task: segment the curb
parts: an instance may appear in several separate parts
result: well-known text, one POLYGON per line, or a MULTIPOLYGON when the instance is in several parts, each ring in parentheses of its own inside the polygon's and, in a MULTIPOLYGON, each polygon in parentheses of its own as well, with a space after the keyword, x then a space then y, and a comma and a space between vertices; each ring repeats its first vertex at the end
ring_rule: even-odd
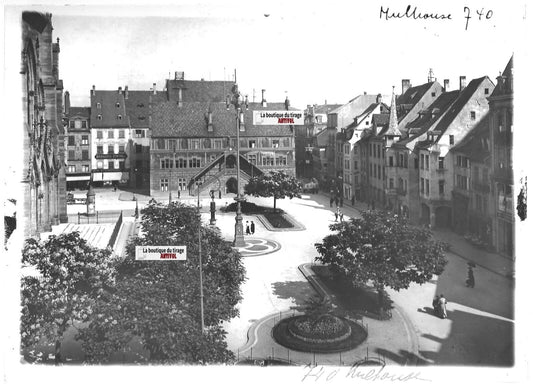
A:
POLYGON ((283 213, 282 216, 288 220, 288 221, 294 225, 294 227, 290 228, 276 228, 271 225, 265 217, 261 214, 257 214, 255 215, 260 221, 267 230, 275 232, 294 231, 302 231, 306 229, 302 224, 297 221, 291 216, 286 213, 283 213))

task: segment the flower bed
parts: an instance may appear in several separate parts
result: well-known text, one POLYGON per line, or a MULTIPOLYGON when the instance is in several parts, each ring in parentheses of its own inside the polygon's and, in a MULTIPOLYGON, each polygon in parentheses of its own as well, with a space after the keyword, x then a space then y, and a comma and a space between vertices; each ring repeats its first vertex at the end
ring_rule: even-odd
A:
POLYGON ((295 226, 290 222, 280 213, 264 213, 263 215, 271 225, 275 228, 292 228, 295 226))
POLYGON ((273 329, 272 334, 276 342, 290 349, 307 352, 329 353, 345 351, 354 348, 366 340, 367 336, 366 330, 358 324, 352 321, 339 317, 331 315, 325 315, 314 321, 310 316, 305 315, 288 318, 280 321, 273 329))

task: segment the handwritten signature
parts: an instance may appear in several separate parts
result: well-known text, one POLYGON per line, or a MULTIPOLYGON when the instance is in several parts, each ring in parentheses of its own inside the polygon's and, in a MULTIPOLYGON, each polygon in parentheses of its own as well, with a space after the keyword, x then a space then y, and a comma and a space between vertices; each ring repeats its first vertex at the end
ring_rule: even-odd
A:
POLYGON ((306 365, 304 368, 305 374, 301 381, 331 381, 338 377, 343 377, 347 379, 359 379, 367 381, 379 381, 402 382, 406 382, 411 380, 430 381, 430 380, 421 377, 421 372, 411 372, 403 374, 399 373, 394 373, 385 371, 385 366, 372 367, 356 365, 343 372, 343 369, 339 368, 331 370, 327 370, 322 366, 318 366, 306 365))

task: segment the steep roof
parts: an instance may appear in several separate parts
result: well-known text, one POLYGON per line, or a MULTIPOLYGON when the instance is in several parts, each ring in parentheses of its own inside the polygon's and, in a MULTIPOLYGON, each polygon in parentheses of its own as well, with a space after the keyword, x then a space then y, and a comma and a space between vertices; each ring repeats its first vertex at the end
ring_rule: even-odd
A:
POLYGON ((483 162, 486 158, 490 156, 490 151, 488 146, 489 130, 489 115, 485 115, 475 126, 462 140, 451 149, 452 152, 460 152, 468 155, 469 158, 474 161, 483 162))
POLYGON ((317 105, 315 108, 315 113, 318 114, 326 114, 338 108, 343 105, 337 104, 324 104, 322 105, 317 105))
POLYGON ((166 87, 168 94, 168 99, 172 101, 177 101, 178 97, 178 89, 182 88, 182 98, 183 102, 224 102, 227 94, 229 94, 232 86, 234 82, 224 81, 186 80, 180 80, 172 79, 166 81, 166 87))
POLYGON ((459 95, 455 100, 442 118, 435 127, 435 131, 441 132, 441 136, 465 106, 484 80, 488 79, 491 80, 486 76, 480 78, 474 79, 470 82, 466 88, 461 91, 459 95))
POLYGON ((513 90, 513 57, 512 55, 505 69, 501 75, 501 80, 499 79, 497 84, 491 96, 492 97, 504 95, 512 94, 513 90))
MULTIPOLYGON (((226 110, 226 103, 190 102, 184 102, 182 107, 178 107, 175 101, 169 101, 153 104, 152 109, 152 123, 151 128, 153 137, 215 137, 236 136, 236 113, 234 109, 226 110), (212 112, 213 131, 208 131, 207 119, 209 110, 212 112)), ((269 103, 264 109, 260 103, 249 103, 249 109, 244 112, 245 131, 240 132, 240 136, 254 136, 258 137, 271 136, 292 136, 293 132, 289 125, 253 125, 253 110, 285 110, 285 103, 269 103)))
POLYGON ((28 24, 32 29, 34 29, 40 33, 42 33, 46 27, 51 21, 51 14, 48 13, 44 14, 39 12, 31 11, 24 11, 22 14, 22 20, 28 24))
POLYGON ((401 133, 398 128, 398 123, 396 105, 396 97, 394 93, 394 88, 393 90, 391 100, 391 109, 390 109, 388 125, 386 130, 383 135, 392 136, 397 136, 401 137, 401 133))
POLYGON ((128 90, 127 95, 125 91, 125 94, 126 113, 128 117, 131 128, 146 128, 149 126, 150 106, 150 98, 153 92, 149 91, 134 91, 128 90))
POLYGON ((362 114, 371 104, 376 102, 378 95, 370 94, 362 94, 364 95, 359 95, 350 100, 347 104, 341 105, 337 108, 328 113, 337 113, 341 112, 344 107, 350 105, 351 109, 353 109, 354 116, 358 116, 362 114))
POLYGON ((87 117, 87 119, 90 115, 90 108, 88 107, 69 107, 69 115, 68 113, 67 117, 74 117, 76 116, 81 117, 87 117))
POLYGON ((94 128, 125 127, 129 127, 129 125, 126 113, 125 102, 123 93, 116 90, 111 91, 95 90, 91 97, 91 126, 94 128), (98 119, 98 115, 101 115, 102 119, 98 119), (99 102, 101 108, 97 108, 99 102), (119 114, 122 118, 118 118, 119 114))
POLYGON ((417 129, 416 135, 410 138, 413 138, 427 131, 447 110, 452 103, 456 100, 460 93, 459 89, 452 91, 443 93, 427 108, 420 112, 418 117, 406 125, 406 129, 417 129))

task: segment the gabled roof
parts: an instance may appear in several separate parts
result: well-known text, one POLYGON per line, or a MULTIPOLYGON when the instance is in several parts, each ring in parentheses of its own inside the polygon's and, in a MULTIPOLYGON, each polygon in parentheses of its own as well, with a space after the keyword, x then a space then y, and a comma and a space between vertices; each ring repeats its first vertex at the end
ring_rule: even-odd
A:
POLYGON ((461 91, 459 95, 451 105, 442 118, 435 127, 434 130, 440 132, 441 136, 461 111, 471 98, 482 83, 485 79, 491 80, 486 76, 480 78, 474 79, 470 82, 466 88, 461 91))
POLYGON ((168 99, 171 101, 178 101, 178 89, 182 88, 182 98, 183 102, 224 102, 227 94, 229 94, 234 82, 224 81, 186 80, 180 80, 172 79, 166 81, 166 89, 168 93, 168 99))
POLYGON ((127 95, 125 91, 125 94, 126 113, 128 117, 131 128, 146 128, 149 126, 150 106, 150 98, 153 93, 150 91, 136 91, 128 90, 127 95))
POLYGON ((90 108, 88 107, 69 107, 69 112, 67 116, 68 117, 84 117, 89 118, 90 116, 90 108))
POLYGON ((450 150, 453 152, 458 152, 466 154, 472 160, 482 162, 491 154, 488 145, 488 141, 490 133, 489 130, 489 115, 487 115, 482 118, 466 136, 450 150))
POLYGON ((448 92, 444 92, 427 108, 420 112, 418 117, 414 120, 406 124, 406 129, 419 129, 418 133, 422 133, 429 129, 446 111, 451 104, 456 100, 460 93, 459 89, 448 92))
POLYGON ((110 128, 129 127, 128 119, 126 113, 125 102, 123 93, 116 90, 111 91, 95 90, 93 95, 91 95, 91 124, 92 128, 110 128), (98 119, 98 115, 102 116, 101 120, 98 119), (100 104, 100 108, 96 108, 98 103, 100 104), (120 115, 122 119, 117 118, 120 115))
POLYGON ((321 105, 317 105, 315 108, 315 114, 326 114, 338 108, 343 105, 337 104, 325 104, 321 105))
POLYGON ((364 94, 355 97, 345 104, 341 105, 337 108, 328 113, 340 113, 345 106, 350 105, 353 110, 354 116, 358 116, 362 114, 371 104, 376 102, 378 95, 368 94, 364 94))
POLYGON ((430 89, 434 82, 429 82, 424 84, 412 87, 406 90, 406 92, 402 94, 397 98, 396 102, 398 106, 403 105, 415 105, 429 89, 430 89))
MULTIPOLYGON (((154 104, 152 108, 152 137, 234 137, 236 133, 236 113, 234 109, 226 110, 226 103, 190 102, 184 102, 180 108, 175 101, 168 101, 154 104), (208 131, 207 118, 210 110, 212 114, 213 131, 208 131)), ((285 103, 268 103, 267 107, 262 107, 261 103, 249 103, 249 109, 244 112, 245 131, 240 132, 240 136, 253 136, 257 137, 274 136, 293 136, 291 125, 253 125, 253 110, 285 110, 285 103)))
POLYGON ((372 118, 373 124, 374 122, 376 126, 381 127, 382 127, 388 124, 389 118, 389 114, 373 114, 372 118))
POLYGON ((505 69, 501 75, 502 76, 502 80, 498 82, 491 96, 492 97, 504 95, 512 94, 513 90, 512 86, 513 84, 513 57, 512 55, 505 69))

